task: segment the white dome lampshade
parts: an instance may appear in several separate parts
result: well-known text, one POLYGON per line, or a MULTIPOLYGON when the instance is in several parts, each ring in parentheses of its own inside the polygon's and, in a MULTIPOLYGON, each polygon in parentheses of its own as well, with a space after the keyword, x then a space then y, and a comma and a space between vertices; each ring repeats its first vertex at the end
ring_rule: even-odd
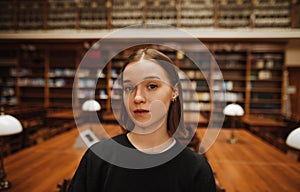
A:
POLYGON ((242 107, 240 105, 233 103, 228 105, 224 108, 223 112, 225 115, 230 116, 242 116, 244 115, 244 111, 242 107))
POLYGON ((22 126, 20 122, 14 117, 10 115, 6 115, 0 115, 0 136, 4 136, 9 135, 20 133, 22 130, 22 126))
POLYGON ((100 104, 95 100, 94 99, 90 99, 86 101, 85 101, 82 106, 82 110, 85 111, 99 111, 101 108, 100 104))
POLYGON ((286 140, 286 144, 291 147, 296 148, 294 149, 299 149, 300 151, 300 127, 295 129, 288 135, 288 136, 286 140))

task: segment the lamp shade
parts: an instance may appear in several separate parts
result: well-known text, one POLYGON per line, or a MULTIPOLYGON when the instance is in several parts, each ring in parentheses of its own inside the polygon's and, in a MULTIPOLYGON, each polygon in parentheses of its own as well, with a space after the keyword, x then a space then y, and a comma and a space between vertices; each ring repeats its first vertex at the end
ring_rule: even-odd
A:
POLYGON ((286 140, 286 144, 289 145, 289 146, 300 150, 300 127, 295 129, 288 135, 288 136, 286 140))
POLYGON ((95 100, 94 99, 90 99, 86 101, 85 101, 82 106, 82 110, 85 111, 99 111, 101 108, 100 104, 95 100))
POLYGON ((18 133, 22 131, 22 126, 20 122, 14 117, 10 115, 0 115, 0 136, 3 136, 10 135, 18 133))
POLYGON ((224 108, 224 109, 223 113, 228 116, 242 116, 244 115, 244 111, 242 107, 240 105, 233 103, 228 105, 224 108))

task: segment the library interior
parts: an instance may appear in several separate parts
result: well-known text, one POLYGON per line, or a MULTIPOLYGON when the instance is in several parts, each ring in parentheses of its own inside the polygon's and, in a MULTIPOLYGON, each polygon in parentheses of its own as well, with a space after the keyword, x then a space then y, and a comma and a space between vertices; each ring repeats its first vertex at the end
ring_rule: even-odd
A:
POLYGON ((124 133, 123 124, 119 121, 117 112, 121 104, 122 97, 122 86, 118 84, 121 77, 121 71, 132 51, 131 47, 141 48, 146 45, 158 50, 167 55, 171 59, 178 70, 183 93, 183 109, 184 123, 195 127, 190 133, 186 146, 199 155, 204 157, 211 167, 218 192, 249 191, 284 191, 295 192, 300 190, 300 0, 294 0, 63 0, 0 0, 0 7, 0 165, 0 191, 25 192, 66 192, 81 160, 88 148, 95 143, 124 133), (215 127, 217 132, 213 143, 209 146, 205 145, 205 139, 215 127))

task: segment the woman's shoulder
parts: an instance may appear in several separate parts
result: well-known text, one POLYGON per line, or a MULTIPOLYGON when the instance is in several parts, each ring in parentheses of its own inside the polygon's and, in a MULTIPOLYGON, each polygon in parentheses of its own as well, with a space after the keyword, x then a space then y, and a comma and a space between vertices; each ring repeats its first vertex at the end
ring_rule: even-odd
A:
POLYGON ((113 147, 119 144, 124 145, 128 145, 127 138, 125 133, 123 133, 110 138, 106 138, 102 139, 96 143, 89 147, 85 153, 85 157, 86 156, 90 158, 93 157, 98 156, 100 156, 96 154, 99 153, 107 152, 111 151, 113 148, 113 147))
POLYGON ((188 148, 187 147, 184 151, 186 159, 187 159, 186 163, 185 163, 187 172, 191 174, 193 179, 192 187, 192 191, 216 191, 216 185, 215 183, 213 171, 208 161, 204 156, 199 153, 192 151, 188 148))
POLYGON ((201 154, 193 151, 191 150, 187 147, 185 147, 183 151, 181 153, 181 158, 185 159, 186 165, 190 165, 195 168, 196 167, 198 167, 209 166, 207 161, 205 157, 201 154))
POLYGON ((129 140, 128 141, 127 133, 124 133, 120 134, 111 138, 111 140, 112 140, 118 143, 119 144, 120 144, 126 147, 132 147, 132 146, 129 140))
POLYGON ((185 169, 189 170, 197 175, 202 175, 200 176, 207 177, 209 174, 210 178, 213 174, 212 169, 207 159, 201 154, 193 151, 188 148, 185 148, 182 153, 182 157, 185 161, 185 169))
POLYGON ((126 133, 123 133, 115 136, 102 139, 96 143, 91 146, 90 149, 98 148, 101 147, 109 145, 115 142, 119 143, 120 144, 126 144, 127 142, 127 140, 126 133))

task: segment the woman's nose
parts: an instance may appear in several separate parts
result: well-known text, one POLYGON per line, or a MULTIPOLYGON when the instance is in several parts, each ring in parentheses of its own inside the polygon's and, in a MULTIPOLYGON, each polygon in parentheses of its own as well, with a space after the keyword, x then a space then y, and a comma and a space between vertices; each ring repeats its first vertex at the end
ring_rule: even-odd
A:
POLYGON ((134 102, 137 103, 144 103, 146 100, 145 95, 141 87, 140 86, 136 86, 135 90, 133 94, 134 94, 134 102))

